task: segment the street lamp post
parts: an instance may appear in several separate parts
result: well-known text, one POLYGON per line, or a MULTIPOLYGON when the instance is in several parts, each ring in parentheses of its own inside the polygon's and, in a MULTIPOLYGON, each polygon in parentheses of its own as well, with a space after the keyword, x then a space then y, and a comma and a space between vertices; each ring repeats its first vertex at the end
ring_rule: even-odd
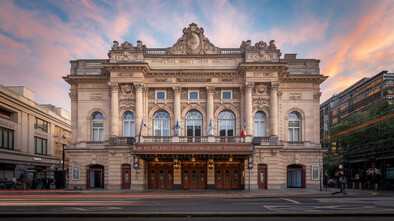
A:
MULTIPOLYGON (((65 148, 66 144, 64 143, 62 143, 62 148, 63 146, 62 153, 62 164, 63 180, 63 188, 66 189, 66 179, 65 164, 65 148)), ((62 138, 65 142, 66 140, 66 138, 64 134, 63 134, 62 138)))

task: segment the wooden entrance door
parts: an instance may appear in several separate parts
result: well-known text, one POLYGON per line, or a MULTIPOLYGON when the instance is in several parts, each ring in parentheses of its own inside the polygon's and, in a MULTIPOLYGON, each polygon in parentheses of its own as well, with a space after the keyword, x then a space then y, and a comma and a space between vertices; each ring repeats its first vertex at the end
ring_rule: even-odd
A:
POLYGON ((239 162, 225 162, 221 163, 215 163, 215 188, 218 189, 240 189, 241 187, 241 163, 239 162))
POLYGON ((148 164, 148 188, 151 189, 173 189, 173 163, 160 163, 151 162, 149 163, 148 164))
POLYGON ((267 166, 262 164, 259 164, 258 167, 258 188, 261 189, 267 189, 267 166))
POLYGON ((130 165, 126 166, 123 166, 122 171, 122 189, 130 189, 131 183, 131 170, 130 165))
POLYGON ((207 164, 204 162, 186 162, 181 164, 182 188, 185 189, 206 189, 207 187, 207 164))

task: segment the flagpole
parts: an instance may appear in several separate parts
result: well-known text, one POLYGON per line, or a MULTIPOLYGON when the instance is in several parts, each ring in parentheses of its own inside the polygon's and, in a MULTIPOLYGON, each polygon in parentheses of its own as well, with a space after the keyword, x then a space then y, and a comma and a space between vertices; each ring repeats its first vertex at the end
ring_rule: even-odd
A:
POLYGON ((137 144, 140 144, 141 133, 143 124, 143 118, 141 121, 140 129, 139 133, 138 142, 137 144))

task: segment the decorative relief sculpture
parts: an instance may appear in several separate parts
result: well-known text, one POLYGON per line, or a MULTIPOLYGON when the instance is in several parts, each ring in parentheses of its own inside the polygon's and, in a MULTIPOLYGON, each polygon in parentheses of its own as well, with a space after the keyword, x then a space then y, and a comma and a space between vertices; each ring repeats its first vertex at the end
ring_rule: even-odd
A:
POLYGON ((180 86, 174 86, 173 89, 174 93, 181 93, 182 89, 180 86))
POLYGON ((199 99, 205 100, 207 98, 206 91, 207 90, 201 89, 199 91, 199 99))
POLYGON ((124 62, 142 62, 143 60, 143 50, 144 46, 143 46, 141 41, 139 39, 137 42, 137 46, 133 47, 132 43, 126 41, 119 46, 119 42, 117 41, 113 41, 113 45, 109 54, 108 53, 110 60, 111 63, 124 62))
POLYGON ((132 92, 133 86, 130 84, 122 84, 121 87, 121 91, 125 94, 130 94, 132 92))
POLYGON ((114 50, 119 50, 119 45, 118 41, 113 41, 113 45, 111 49, 114 50))
POLYGON ((125 99, 120 99, 119 101, 119 105, 121 110, 134 110, 135 104, 135 99, 129 98, 123 98, 125 99))
POLYGON ((111 58, 109 59, 113 61, 111 62, 142 62, 143 58, 143 54, 141 53, 133 53, 126 51, 122 51, 124 52, 111 52, 109 57, 111 58))
POLYGON ((261 83, 260 84, 256 84, 254 88, 253 99, 253 104, 254 104, 260 107, 269 106, 269 100, 270 98, 268 89, 268 85, 261 83))
POLYGON ((186 29, 185 27, 183 30, 183 36, 171 47, 167 49, 166 54, 182 54, 186 55, 207 54, 220 54, 219 48, 210 43, 209 39, 204 36, 204 29, 197 27, 197 24, 193 23, 186 29))
POLYGON ((245 56, 246 60, 250 62, 253 61, 276 61, 280 58, 281 54, 280 50, 276 48, 276 46, 274 42, 274 40, 271 40, 268 46, 266 42, 262 41, 256 42, 255 46, 251 46, 251 42, 252 41, 248 40, 242 42, 240 47, 243 52, 245 52, 245 56))
POLYGON ((289 95, 289 99, 292 100, 301 100, 301 93, 290 93, 289 95))
POLYGON ((151 99, 155 99, 155 93, 154 89, 150 88, 148 94, 148 98, 151 99))

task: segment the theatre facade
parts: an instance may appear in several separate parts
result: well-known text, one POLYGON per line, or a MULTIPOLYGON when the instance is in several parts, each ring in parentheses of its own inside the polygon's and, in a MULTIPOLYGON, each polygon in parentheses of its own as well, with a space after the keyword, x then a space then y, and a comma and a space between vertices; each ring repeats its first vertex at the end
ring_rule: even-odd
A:
POLYGON ((108 54, 109 59, 80 59, 71 61, 70 74, 63 78, 70 84, 72 145, 66 150, 69 155, 69 189, 101 188, 142 190, 147 189, 250 189, 312 188, 319 184, 323 152, 319 140, 319 114, 320 84, 327 78, 320 74, 319 59, 297 59, 295 54, 286 54, 282 57, 273 40, 268 43, 261 41, 252 45, 250 41, 243 41, 239 48, 218 48, 204 34, 204 29, 193 23, 183 30, 182 36, 173 46, 166 48, 148 48, 139 41, 134 45, 126 41, 120 45, 116 40, 108 54))

